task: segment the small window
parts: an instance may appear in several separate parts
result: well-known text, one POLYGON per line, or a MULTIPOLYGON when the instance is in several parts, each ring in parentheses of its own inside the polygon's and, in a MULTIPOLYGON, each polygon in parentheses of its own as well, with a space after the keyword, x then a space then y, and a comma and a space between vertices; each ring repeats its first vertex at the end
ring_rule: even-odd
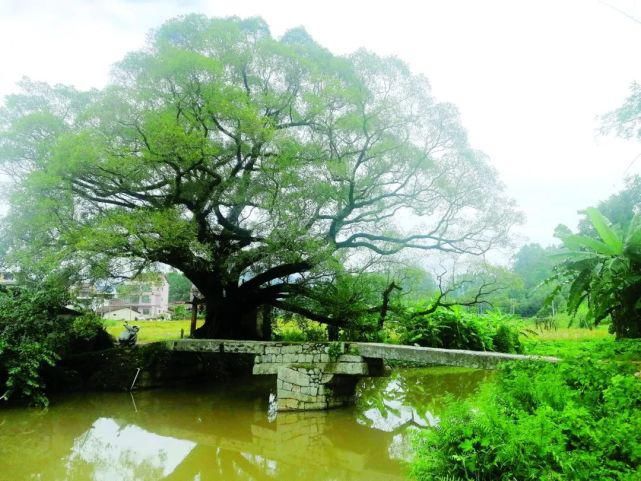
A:
POLYGON ((142 311, 143 315, 149 315, 150 313, 150 309, 146 308, 145 307, 142 311))
POLYGON ((141 303, 150 303, 151 301, 150 296, 148 295, 143 295, 141 298, 141 303))

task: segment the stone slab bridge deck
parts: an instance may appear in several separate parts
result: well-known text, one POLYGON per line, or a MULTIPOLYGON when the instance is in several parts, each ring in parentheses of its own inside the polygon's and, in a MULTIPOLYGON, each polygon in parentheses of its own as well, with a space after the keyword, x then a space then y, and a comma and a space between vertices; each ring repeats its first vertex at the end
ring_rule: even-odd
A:
POLYGON ((185 352, 255 354, 253 370, 254 375, 277 375, 277 410, 285 411, 327 409, 353 403, 356 383, 362 376, 384 376, 386 360, 487 369, 495 369, 502 363, 512 361, 538 361, 557 362, 558 358, 488 352, 444 349, 386 344, 354 342, 339 342, 329 343, 250 341, 207 339, 183 339, 166 342, 168 350, 185 352))

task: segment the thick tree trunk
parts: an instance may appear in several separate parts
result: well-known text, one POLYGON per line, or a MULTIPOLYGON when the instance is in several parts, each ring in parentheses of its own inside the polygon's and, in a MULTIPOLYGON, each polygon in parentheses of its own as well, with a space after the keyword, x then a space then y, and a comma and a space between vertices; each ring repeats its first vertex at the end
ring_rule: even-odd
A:
POLYGON ((269 305, 264 305, 261 309, 261 315, 259 321, 260 328, 262 333, 263 340, 271 340, 272 338, 273 307, 269 305))
POLYGON ((385 320, 389 309, 390 296, 393 290, 403 290, 395 282, 391 282, 386 288, 383 292, 382 297, 382 305, 380 311, 378 323, 378 330, 380 331, 383 329, 385 320))
POLYGON ((193 337, 197 328, 197 322, 198 306, 197 302, 192 302, 191 320, 190 325, 190 336, 193 337))
POLYGON ((622 339, 626 338, 635 339, 641 338, 641 318, 635 309, 629 309, 630 312, 618 313, 614 312, 611 316, 613 329, 616 339, 622 339))
POLYGON ((205 298, 205 324, 195 331, 195 337, 200 338, 234 339, 243 340, 259 340, 263 339, 264 334, 258 318, 258 307, 241 301, 236 301, 228 299, 215 299, 205 298))
POLYGON ((327 325, 328 339, 330 341, 338 341, 339 339, 339 330, 338 326, 337 326, 329 324, 327 325))
POLYGON ((611 312, 612 329, 617 339, 630 338, 641 338, 641 312, 637 307, 638 303, 641 298, 641 289, 635 284, 624 289, 617 300, 619 305, 611 312))

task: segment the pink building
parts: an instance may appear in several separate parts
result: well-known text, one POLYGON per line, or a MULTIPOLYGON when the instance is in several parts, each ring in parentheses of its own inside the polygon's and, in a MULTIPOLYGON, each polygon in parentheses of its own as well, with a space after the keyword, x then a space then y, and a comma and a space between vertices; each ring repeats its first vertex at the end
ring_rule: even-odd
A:
POLYGON ((108 300, 106 304, 101 310, 104 318, 124 320, 137 320, 135 319, 130 319, 132 316, 138 319, 148 319, 169 318, 169 285, 165 277, 162 275, 158 282, 142 282, 132 281, 124 284, 115 298, 108 300))

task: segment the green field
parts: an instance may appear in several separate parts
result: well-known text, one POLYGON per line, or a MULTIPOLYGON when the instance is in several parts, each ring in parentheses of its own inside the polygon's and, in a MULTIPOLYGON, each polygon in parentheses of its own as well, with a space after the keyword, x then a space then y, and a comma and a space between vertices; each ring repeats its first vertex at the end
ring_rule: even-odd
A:
POLYGON ((522 340, 527 353, 563 357, 576 354, 585 349, 592 347, 595 343, 602 342, 614 342, 614 336, 608 333, 607 326, 602 326, 592 329, 573 327, 559 327, 558 329, 544 330, 541 331, 532 329, 533 332, 526 331, 522 340))
POLYGON ((566 327, 548 331, 536 332, 523 339, 523 343, 527 354, 531 354, 569 358, 589 355, 595 358, 637 362, 641 361, 641 342, 636 339, 631 339, 616 341, 614 335, 608 333, 608 326, 603 325, 593 329, 566 327))
MULTIPOLYGON (((138 342, 142 344, 165 340, 179 339, 181 335, 181 329, 183 329, 185 336, 189 336, 190 320, 146 320, 132 322, 131 324, 139 326, 140 330, 138 334, 138 342)), ((106 322, 106 328, 109 334, 117 338, 120 333, 125 329, 123 327, 124 321, 118 321, 110 320, 106 322)), ((203 324, 203 320, 199 319, 197 325, 199 327, 203 324)))

